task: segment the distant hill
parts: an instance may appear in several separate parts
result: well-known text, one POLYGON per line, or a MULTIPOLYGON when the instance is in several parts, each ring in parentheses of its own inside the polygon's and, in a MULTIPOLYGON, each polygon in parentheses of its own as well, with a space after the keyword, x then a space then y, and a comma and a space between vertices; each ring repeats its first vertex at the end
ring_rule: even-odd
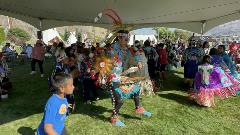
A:
POLYGON ((216 27, 206 33, 205 35, 212 36, 240 36, 240 20, 235 21, 231 22, 230 22, 216 27))
MULTIPOLYGON (((89 36, 89 38, 93 38, 94 32, 95 31, 96 38, 104 38, 107 32, 107 30, 106 29, 88 26, 67 26, 63 27, 58 27, 57 29, 58 33, 63 35, 66 29, 67 30, 71 32, 75 32, 77 30, 81 32, 83 34, 88 34, 89 36)), ((17 19, 12 18, 12 27, 18 27, 22 29, 23 29, 29 33, 32 37, 30 42, 33 43, 36 41, 37 37, 37 29, 31 25, 22 21, 21 21, 17 19)), ((8 20, 7 16, 0 15, 0 26, 3 26, 6 30, 8 27, 8 20)))
MULTIPOLYGON (((34 41, 35 42, 37 38, 37 29, 31 25, 22 21, 12 18, 12 27, 17 27, 22 29, 28 32, 32 37, 31 36, 31 41, 29 42, 33 41, 32 42, 34 41)), ((6 16, 0 15, 0 21, 1 19, 0 24, 0 25, 4 27, 6 30, 8 27, 8 18, 6 16)))

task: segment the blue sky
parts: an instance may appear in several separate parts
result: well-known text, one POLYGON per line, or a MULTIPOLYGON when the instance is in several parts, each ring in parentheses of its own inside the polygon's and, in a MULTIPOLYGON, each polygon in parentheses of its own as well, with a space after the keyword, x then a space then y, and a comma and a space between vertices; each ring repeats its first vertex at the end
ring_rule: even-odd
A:
MULTIPOLYGON (((151 35, 156 34, 155 30, 152 29, 154 28, 141 28, 143 29, 138 29, 133 31, 135 34, 140 35, 151 35)), ((174 28, 169 28, 170 31, 174 31, 176 29, 174 28)))
POLYGON ((140 35, 151 35, 157 33, 152 29, 154 28, 141 28, 143 29, 138 29, 133 31, 135 34, 140 35))

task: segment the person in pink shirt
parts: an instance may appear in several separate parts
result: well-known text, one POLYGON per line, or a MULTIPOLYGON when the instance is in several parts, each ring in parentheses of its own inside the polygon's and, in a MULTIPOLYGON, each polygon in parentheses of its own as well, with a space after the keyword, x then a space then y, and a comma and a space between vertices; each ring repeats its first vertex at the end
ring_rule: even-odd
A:
POLYGON ((166 66, 168 63, 168 55, 166 49, 165 50, 164 45, 165 44, 161 43, 159 45, 160 48, 158 54, 159 52, 159 60, 160 68, 159 66, 160 70, 159 68, 160 74, 160 80, 162 81, 166 79, 165 72, 166 66))
POLYGON ((35 68, 36 63, 38 63, 40 69, 41 77, 44 77, 43 68, 43 61, 45 54, 46 51, 43 45, 43 42, 41 40, 37 40, 37 41, 33 48, 32 53, 32 57, 31 68, 32 70, 31 75, 36 73, 35 68))

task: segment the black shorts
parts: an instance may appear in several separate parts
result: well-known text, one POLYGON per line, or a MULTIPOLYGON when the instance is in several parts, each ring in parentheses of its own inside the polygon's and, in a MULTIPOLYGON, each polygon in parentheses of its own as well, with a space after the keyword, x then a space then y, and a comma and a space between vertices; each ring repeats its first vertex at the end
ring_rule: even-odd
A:
POLYGON ((166 65, 168 64, 161 64, 160 66, 160 70, 159 71, 161 72, 166 70, 166 65))

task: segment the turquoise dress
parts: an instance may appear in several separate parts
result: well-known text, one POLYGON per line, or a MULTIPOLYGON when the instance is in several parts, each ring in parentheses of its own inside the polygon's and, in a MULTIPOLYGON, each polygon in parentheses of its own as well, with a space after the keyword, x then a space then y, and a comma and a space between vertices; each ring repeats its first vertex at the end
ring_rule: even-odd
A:
POLYGON ((135 94, 140 92, 139 91, 140 89, 138 85, 132 84, 123 84, 130 88, 130 90, 126 92, 127 91, 123 91, 120 87, 121 83, 120 78, 121 74, 131 66, 134 66, 129 64, 132 64, 130 63, 129 62, 131 57, 133 57, 133 59, 139 62, 140 61, 140 57, 135 56, 137 57, 131 55, 131 53, 128 48, 122 49, 121 50, 120 46, 118 42, 113 45, 113 51, 112 58, 114 62, 114 66, 112 72, 113 76, 112 78, 113 90, 120 95, 122 99, 126 99, 129 98, 135 94))
POLYGON ((223 60, 228 67, 230 71, 230 75, 236 79, 240 81, 240 75, 237 70, 236 67, 232 61, 232 59, 227 53, 223 53, 221 56, 223 60))

